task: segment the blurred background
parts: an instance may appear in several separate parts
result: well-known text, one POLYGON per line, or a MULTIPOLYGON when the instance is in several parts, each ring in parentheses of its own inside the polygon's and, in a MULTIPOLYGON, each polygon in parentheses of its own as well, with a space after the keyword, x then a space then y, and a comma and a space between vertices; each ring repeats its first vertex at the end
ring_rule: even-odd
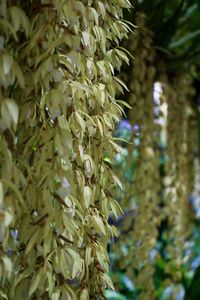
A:
POLYGON ((132 30, 128 39, 121 44, 122 50, 118 49, 119 62, 115 62, 120 68, 120 59, 125 60, 119 75, 126 85, 125 92, 118 95, 118 102, 124 106, 124 116, 115 133, 115 137, 119 142, 121 146, 114 162, 115 170, 122 184, 116 192, 116 198, 123 210, 119 216, 115 210, 109 220, 110 224, 114 224, 119 229, 119 237, 111 241, 109 245, 109 252, 111 264, 111 275, 116 291, 106 290, 106 298, 112 300, 138 299, 145 300, 159 299, 164 300, 200 300, 200 153, 200 0, 140 0, 132 1, 133 9, 123 12, 126 23, 132 30), (129 63, 123 53, 127 53, 129 57, 129 63))

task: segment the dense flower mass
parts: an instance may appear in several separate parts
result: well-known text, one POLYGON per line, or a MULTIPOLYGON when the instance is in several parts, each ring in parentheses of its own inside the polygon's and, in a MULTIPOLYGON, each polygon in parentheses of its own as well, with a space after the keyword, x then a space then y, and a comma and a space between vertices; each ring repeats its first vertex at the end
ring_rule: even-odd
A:
POLYGON ((108 239, 116 233, 115 228, 107 223, 110 212, 114 211, 117 215, 118 207, 110 189, 119 183, 110 166, 104 159, 105 155, 111 159, 113 153, 118 152, 118 146, 111 136, 122 110, 115 98, 116 92, 124 84, 113 72, 127 57, 124 51, 119 46, 120 40, 127 36, 129 29, 122 19, 122 9, 131 7, 128 0, 96 1, 56 1, 10 1, 2 0, 0 6, 1 19, 0 24, 0 59, 1 63, 0 70, 1 113, 0 126, 0 161, 1 179, 0 184, 1 226, 0 236, 3 247, 1 253, 1 298, 8 299, 76 299, 101 299, 107 286, 114 288, 108 274, 108 262, 107 247, 108 239), (11 255, 6 256, 9 248, 11 255), (9 227, 14 230, 9 232, 9 227))

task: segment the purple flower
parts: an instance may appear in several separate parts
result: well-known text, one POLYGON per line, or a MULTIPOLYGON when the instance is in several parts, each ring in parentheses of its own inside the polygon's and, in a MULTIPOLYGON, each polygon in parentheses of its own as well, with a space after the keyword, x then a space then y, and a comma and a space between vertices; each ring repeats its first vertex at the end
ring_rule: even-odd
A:
POLYGON ((121 130, 123 129, 130 130, 132 129, 132 127, 129 121, 125 119, 120 121, 118 129, 121 130))
POLYGON ((135 131, 139 131, 140 127, 138 124, 135 124, 133 127, 134 132, 135 131))

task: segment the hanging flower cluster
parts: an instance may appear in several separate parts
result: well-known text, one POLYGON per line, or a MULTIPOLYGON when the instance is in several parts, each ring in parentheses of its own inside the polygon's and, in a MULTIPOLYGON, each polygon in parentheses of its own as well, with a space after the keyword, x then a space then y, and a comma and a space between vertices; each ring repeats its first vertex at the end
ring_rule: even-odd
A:
POLYGON ((112 194, 113 186, 119 184, 118 178, 114 175, 111 164, 104 157, 112 158, 120 149, 111 136, 123 110, 115 99, 116 91, 121 90, 124 84, 114 73, 115 68, 119 69, 122 61, 128 61, 124 50, 119 47, 119 41, 127 35, 129 28, 122 18, 122 9, 131 7, 128 0, 91 0, 87 1, 45 0, 28 2, 2 0, 1 4, 0 69, 1 116, 0 125, 0 170, 1 240, 2 244, 0 278, 2 288, 0 292, 3 299, 76 299, 102 299, 105 287, 114 288, 108 274, 108 262, 107 247, 108 239, 116 234, 115 228, 107 223, 108 217, 111 212, 117 215, 119 208, 112 194), (11 273, 11 260, 14 266, 11 273), (8 230, 9 224, 13 231, 8 230), (10 258, 6 255, 9 251, 10 258))
POLYGON ((169 258, 169 262, 166 266, 165 270, 166 274, 169 274, 173 281, 179 282, 181 278, 180 266, 183 264, 183 258, 185 241, 190 237, 192 224, 191 219, 191 207, 189 203, 189 197, 193 190, 194 178, 194 151, 195 147, 194 112, 191 100, 194 95, 194 90, 192 86, 192 81, 189 75, 178 75, 173 78, 168 79, 164 91, 168 109, 167 142, 167 158, 166 177, 164 178, 165 192, 165 214, 168 221, 168 232, 169 246, 167 247, 167 251, 169 258))
MULTIPOLYGON (((193 190, 194 184, 194 159, 197 146, 196 119, 193 100, 195 93, 191 76, 186 74, 177 74, 169 75, 164 61, 153 48, 153 35, 146 27, 144 14, 140 13, 136 15, 136 28, 134 34, 126 44, 126 48, 135 56, 131 63, 131 67, 121 75, 130 90, 128 97, 128 102, 132 107, 128 115, 129 123, 129 140, 132 144, 127 144, 123 163, 118 170, 118 174, 124 184, 124 188, 120 193, 120 203, 126 213, 118 219, 117 224, 120 228, 120 238, 112 246, 112 250, 115 254, 113 270, 119 269, 129 277, 140 292, 139 299, 152 299, 156 298, 154 275, 156 262, 161 258, 157 248, 162 238, 161 234, 164 226, 164 233, 169 241, 165 250, 166 254, 165 268, 164 272, 167 286, 180 282, 181 276, 180 268, 184 263, 186 249, 185 245, 190 236, 192 227, 192 209, 189 201, 189 197, 193 190), (155 64, 158 59, 159 67, 155 71, 155 64), (160 160, 165 159, 163 164, 160 160)), ((119 279, 114 277, 116 284, 119 279)))
POLYGON ((132 131, 131 142, 133 144, 127 146, 128 154, 125 168, 130 168, 131 162, 135 159, 135 166, 132 175, 131 181, 125 183, 124 193, 121 200, 122 206, 127 212, 123 219, 123 224, 120 239, 114 244, 113 248, 118 255, 118 267, 128 275, 133 281, 135 286, 141 290, 139 299, 153 299, 154 286, 153 277, 154 269, 150 257, 151 252, 154 248, 156 243, 161 216, 159 209, 160 194, 159 161, 159 152, 156 146, 156 131, 160 131, 155 123, 153 95, 153 91, 156 71, 154 65, 155 61, 155 52, 153 48, 152 32, 147 29, 145 17, 144 13, 138 13, 135 22, 138 28, 135 29, 134 35, 128 42, 127 48, 134 56, 134 60, 132 60, 131 73, 122 77, 127 84, 130 90, 128 101, 132 108, 128 116, 131 124, 135 130, 132 131), (125 244, 127 250, 123 250, 125 244))

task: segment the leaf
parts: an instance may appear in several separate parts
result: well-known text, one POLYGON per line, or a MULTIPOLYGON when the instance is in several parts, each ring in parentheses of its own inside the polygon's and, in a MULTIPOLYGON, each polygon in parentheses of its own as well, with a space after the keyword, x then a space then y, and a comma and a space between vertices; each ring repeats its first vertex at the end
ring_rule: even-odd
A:
POLYGON ((120 57, 122 61, 124 61, 128 64, 129 64, 129 60, 126 54, 122 51, 118 49, 115 49, 115 51, 119 57, 120 57))
POLYGON ((92 117, 91 117, 86 113, 82 112, 84 111, 76 110, 78 113, 82 114, 92 122, 94 126, 96 126, 94 121, 93 121, 92 117))
POLYGON ((10 7, 10 10, 11 20, 16 32, 19 30, 21 23, 21 18, 20 13, 21 15, 21 11, 17 6, 14 6, 10 7))
MULTIPOLYGON (((119 47, 116 48, 119 49, 123 51, 128 55, 126 56, 130 56, 134 61, 135 59, 135 57, 126 49, 122 47, 117 46, 119 47)), ((135 27, 134 25, 130 23, 132 25, 135 27)))
POLYGON ((10 189, 14 190, 13 191, 16 195, 20 203, 26 212, 27 212, 27 208, 26 203, 25 203, 23 198, 22 197, 20 192, 16 186, 16 185, 11 182, 4 179, 1 180, 5 183, 3 184, 7 185, 10 189))
POLYGON ((109 142, 112 146, 112 147, 117 153, 121 153, 121 155, 124 151, 124 149, 116 143, 111 140, 109 142))
POLYGON ((131 109, 133 108, 129 105, 130 104, 125 101, 121 100, 116 100, 116 102, 120 104, 125 106, 126 107, 130 109, 131 109))
POLYGON ((85 256, 85 264, 87 268, 91 263, 92 261, 92 248, 88 246, 86 247, 85 256))
POLYGON ((18 42, 18 38, 16 33, 13 27, 9 22, 4 19, 0 19, 0 24, 1 28, 5 28, 6 30, 7 35, 9 31, 10 32, 11 32, 16 42, 17 40, 18 42))
POLYGON ((42 277, 42 273, 41 271, 43 270, 40 270, 37 275, 35 275, 30 286, 29 293, 29 297, 36 291, 40 283, 42 277))
POLYGON ((2 182, 0 180, 0 207, 2 205, 4 197, 3 186, 2 182))
POLYGON ((109 201, 110 207, 112 212, 116 218, 121 214, 123 214, 123 212, 119 204, 116 200, 110 198, 109 201))
MULTIPOLYGON (((67 298, 70 300, 79 300, 77 297, 77 295, 74 290, 75 289, 69 286, 71 285, 65 285, 65 287, 64 287, 67 292, 67 298)), ((65 300, 64 298, 63 300, 65 300)))
POLYGON ((54 282, 52 273, 49 271, 47 271, 46 276, 47 276, 48 286, 48 291, 49 295, 51 295, 53 291, 55 284, 54 282))
POLYGON ((59 300, 60 298, 60 291, 56 291, 58 292, 54 292, 51 296, 51 299, 54 300, 59 300))
POLYGON ((170 57, 173 58, 174 56, 174 54, 167 49, 164 48, 159 46, 158 46, 153 47, 157 50, 158 50, 166 54, 170 57))
POLYGON ((77 252, 70 248, 68 248, 67 251, 72 258, 73 260, 72 274, 72 278, 73 278, 77 277, 78 273, 80 273, 82 271, 83 261, 80 256, 77 252))
POLYGON ((73 81, 73 87, 77 89, 78 90, 79 90, 89 93, 87 94, 92 94, 92 88, 89 86, 85 84, 83 84, 77 81, 73 81))
POLYGON ((4 216, 4 224, 6 227, 10 225, 13 219, 13 216, 8 212, 3 212, 4 216))
POLYGON ((7 125, 7 128, 11 128, 12 124, 15 131, 17 126, 19 114, 19 110, 17 105, 13 99, 7 98, 9 99, 4 99, 4 101, 2 101, 1 110, 1 112, 2 118, 5 124, 6 127, 7 125))
POLYGON ((74 113, 76 120, 81 127, 84 132, 85 130, 85 122, 81 116, 78 112, 76 112, 74 113))
POLYGON ((119 83, 126 91, 130 92, 128 88, 124 82, 119 78, 115 76, 113 76, 113 79, 119 83))
POLYGON ((128 0, 119 0, 119 4, 124 8, 129 8, 134 7, 130 4, 132 3, 128 0))
POLYGON ((84 31, 82 33, 82 40, 85 47, 86 47, 90 46, 90 34, 88 32, 84 31))
POLYGON ((101 275, 101 276, 106 283, 109 288, 113 290, 115 290, 115 289, 112 282, 111 278, 105 273, 101 275))
POLYGON ((106 299, 111 300, 127 300, 125 299, 127 298, 122 295, 114 291, 110 290, 106 290, 105 293, 106 299))
POLYGON ((10 73, 12 64, 13 62, 13 57, 9 55, 6 55, 6 53, 3 57, 3 69, 5 74, 8 75, 10 73))
POLYGON ((92 7, 89 7, 89 9, 91 13, 92 14, 96 24, 97 26, 99 24, 99 20, 97 11, 92 7))
POLYGON ((103 20, 104 19, 106 15, 105 5, 100 1, 98 1, 98 3, 103 20))
POLYGON ((51 231, 49 222, 46 222, 45 228, 44 231, 44 236, 43 249, 44 257, 45 257, 50 253, 52 245, 52 240, 53 238, 52 231, 51 231))
POLYGON ((102 124, 98 117, 96 117, 97 125, 98 128, 101 136, 102 138, 104 136, 104 132, 102 124))
POLYGON ((59 116, 58 119, 58 124, 61 129, 65 130, 69 130, 69 125, 65 117, 63 116, 59 116))
POLYGON ((25 82, 23 74, 18 64, 14 61, 13 62, 12 69, 14 74, 15 74, 16 77, 20 85, 24 90, 25 87, 25 82))
POLYGON ((106 235, 105 227, 101 217, 97 216, 98 215, 93 215, 92 217, 96 226, 95 226, 97 230, 101 232, 105 235, 106 235))
POLYGON ((80 300, 89 300, 89 296, 88 291, 87 289, 83 289, 80 295, 80 300))
POLYGON ((65 255, 65 251, 66 250, 62 249, 59 251, 59 255, 58 253, 60 264, 60 268, 61 272, 64 277, 64 278, 68 278, 68 272, 67 263, 65 255))
POLYGON ((173 49, 181 46, 187 42, 195 38, 200 35, 200 29, 197 30, 193 32, 191 32, 178 40, 177 40, 173 42, 169 45, 169 49, 173 49))
POLYGON ((82 269, 82 265, 81 260, 74 260, 74 262, 72 270, 72 277, 73 279, 77 277, 78 273, 80 273, 80 272, 82 269))
POLYGON ((15 6, 11 6, 10 8, 10 12, 12 23, 14 27, 16 32, 20 29, 20 28, 22 24, 26 35, 27 38, 29 36, 30 28, 30 24, 29 20, 24 11, 19 8, 20 7, 15 6))
POLYGON ((0 296, 3 298, 0 298, 0 299, 4 300, 2 299, 8 300, 9 300, 9 299, 6 294, 5 291, 4 291, 0 289, 0 296))
MULTIPOLYGON (((133 145, 133 142, 131 142, 125 139, 116 137, 111 138, 116 141, 122 142, 130 145, 133 145)), ((123 148, 123 152, 124 154, 124 150, 123 148)))
POLYGON ((10 277, 12 270, 12 263, 10 259, 6 256, 4 256, 1 258, 3 262, 4 268, 8 274, 7 276, 10 277))
POLYGON ((106 66, 104 61, 102 60, 100 61, 99 62, 98 60, 97 65, 100 70, 102 74, 100 74, 104 77, 102 78, 106 77, 105 78, 108 76, 106 66))
POLYGON ((40 234, 40 228, 38 228, 34 233, 30 239, 27 245, 25 253, 27 255, 32 249, 35 245, 38 238, 40 234))
POLYGON ((89 178, 91 178, 95 171, 95 167, 94 163, 92 159, 89 155, 84 155, 84 167, 85 175, 89 178))
POLYGON ((123 190, 123 186, 120 180, 117 176, 113 174, 112 176, 115 183, 119 186, 121 190, 123 190))
POLYGON ((85 186, 84 189, 84 193, 83 191, 84 195, 85 207, 88 209, 90 205, 92 196, 92 191, 90 187, 89 186, 85 186))

